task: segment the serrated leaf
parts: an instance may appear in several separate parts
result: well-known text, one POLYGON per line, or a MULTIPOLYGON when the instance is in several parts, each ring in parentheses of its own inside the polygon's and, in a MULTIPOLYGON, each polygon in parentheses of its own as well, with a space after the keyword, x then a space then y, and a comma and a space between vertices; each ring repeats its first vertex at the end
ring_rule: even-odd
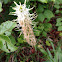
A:
POLYGON ((54 17, 54 16, 53 12, 49 10, 45 10, 44 14, 45 16, 45 18, 49 19, 53 17, 54 17))
POLYGON ((0 34, 3 34, 4 33, 9 36, 8 32, 12 33, 11 32, 12 30, 16 25, 16 23, 11 21, 7 21, 3 23, 0 25, 0 34))
POLYGON ((8 53, 11 52, 18 50, 17 49, 17 47, 12 44, 10 39, 8 39, 10 38, 4 35, 0 35, 0 49, 8 53))

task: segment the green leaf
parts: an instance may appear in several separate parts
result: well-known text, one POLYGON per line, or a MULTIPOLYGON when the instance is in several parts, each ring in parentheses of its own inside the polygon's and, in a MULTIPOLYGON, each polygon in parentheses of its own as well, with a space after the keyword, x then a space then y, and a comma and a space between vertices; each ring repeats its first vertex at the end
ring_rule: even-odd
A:
POLYGON ((46 45, 49 46, 51 45, 48 40, 47 42, 46 40, 46 45))
POLYGON ((39 48, 39 49, 44 55, 48 55, 46 51, 43 49, 39 48))
POLYGON ((2 2, 0 2, 0 13, 2 10, 2 2))
POLYGON ((3 1, 6 5, 10 0, 3 0, 3 1))
POLYGON ((59 62, 62 62, 62 53, 60 51, 59 58, 59 62))
POLYGON ((44 10, 43 6, 40 4, 39 3, 37 10, 38 13, 45 11, 44 10))
POLYGON ((54 17, 54 16, 53 12, 49 10, 45 10, 44 14, 45 16, 45 18, 49 19, 53 17, 54 17))
POLYGON ((60 12, 59 10, 54 11, 56 12, 56 14, 60 12))
POLYGON ((45 38, 47 35, 48 34, 44 31, 43 30, 42 34, 45 38))
POLYGON ((58 31, 62 31, 62 26, 59 26, 58 29, 58 31))
POLYGON ((59 36, 62 36, 62 32, 61 33, 60 31, 59 36))
POLYGON ((62 24, 61 20, 62 22, 62 18, 58 18, 57 21, 56 26, 61 26, 62 24))
POLYGON ((44 25, 43 24, 39 24, 38 28, 36 29, 41 30, 41 33, 43 31, 44 27, 44 25))
POLYGON ((56 25, 57 26, 61 26, 62 24, 61 22, 57 22, 56 25))
POLYGON ((15 38, 11 35, 9 37, 11 40, 11 42, 14 46, 16 43, 15 38))
POLYGON ((18 39, 17 37, 18 43, 22 43, 26 42, 26 39, 25 41, 22 34, 18 39))
POLYGON ((39 36, 41 32, 42 31, 37 30, 35 31, 34 32, 35 36, 39 36))
POLYGON ((49 23, 44 23, 44 29, 46 32, 50 31, 50 30, 52 27, 53 26, 49 23))
POLYGON ((49 2, 46 0, 37 0, 40 2, 45 3, 49 2))
POLYGON ((45 18, 44 14, 40 13, 38 15, 38 20, 41 20, 39 21, 43 22, 45 18))
POLYGON ((58 18, 57 21, 56 26, 61 26, 62 24, 62 18, 58 18))
POLYGON ((3 23, 0 25, 0 34, 3 34, 4 33, 9 36, 10 35, 12 30, 16 25, 16 23, 11 21, 7 21, 3 23))
POLYGON ((57 9, 58 9, 61 7, 57 4, 53 6, 57 9))
POLYGON ((58 62, 59 59, 59 62, 61 62, 62 58, 62 56, 61 52, 62 52, 60 47, 58 47, 56 52, 55 53, 54 62, 58 62))
POLYGON ((53 42, 49 39, 48 39, 50 42, 52 46, 54 52, 55 54, 55 50, 53 42))
POLYGON ((0 49, 8 53, 11 52, 16 51, 18 48, 12 44, 10 39, 8 39, 10 38, 4 35, 0 35, 0 49))
POLYGON ((30 0, 33 1, 37 1, 35 0, 30 0))
POLYGON ((45 23, 46 21, 46 23, 50 21, 50 19, 46 19, 45 23))
POLYGON ((2 10, 2 8, 0 8, 0 13, 2 10))
POLYGON ((48 59, 52 62, 53 62, 53 58, 51 53, 47 47, 47 51, 49 55, 50 59, 48 59))
POLYGON ((62 20, 62 18, 57 18, 57 22, 61 22, 62 20))
POLYGON ((50 0, 54 2, 57 0, 50 0))
POLYGON ((62 0, 56 0, 55 3, 56 4, 62 4, 62 0))

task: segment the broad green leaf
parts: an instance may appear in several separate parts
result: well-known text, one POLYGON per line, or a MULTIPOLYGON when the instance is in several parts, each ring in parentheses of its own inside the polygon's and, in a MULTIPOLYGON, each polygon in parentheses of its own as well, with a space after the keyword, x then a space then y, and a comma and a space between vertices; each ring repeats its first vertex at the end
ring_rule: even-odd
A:
POLYGON ((45 3, 49 2, 46 0, 37 0, 40 2, 45 3))
POLYGON ((0 35, 0 49, 8 53, 13 52, 17 50, 17 47, 12 44, 10 38, 4 35, 0 35))
POLYGON ((57 9, 58 9, 61 7, 57 4, 53 6, 57 9))
POLYGON ((0 25, 0 34, 3 34, 4 33, 9 36, 10 35, 12 30, 16 25, 16 23, 11 21, 7 21, 3 23, 0 25))
POLYGON ((56 14, 60 12, 59 10, 54 11, 56 12, 56 14))
POLYGON ((62 24, 61 22, 57 22, 56 25, 57 26, 61 26, 62 24))
POLYGON ((11 42, 14 46, 16 43, 15 38, 11 35, 9 37, 11 40, 11 42))
POLYGON ((61 26, 62 24, 62 18, 58 18, 57 21, 56 26, 61 26))
POLYGON ((52 27, 53 26, 49 23, 44 23, 44 29, 46 32, 50 31, 50 30, 52 27))
POLYGON ((54 17, 54 16, 53 12, 49 10, 45 10, 44 14, 45 16, 45 18, 49 19, 53 17, 54 17))
POLYGON ((38 20, 41 20, 39 21, 43 22, 45 18, 44 14, 40 13, 38 15, 38 20))
POLYGON ((38 13, 45 11, 44 10, 43 6, 40 4, 39 3, 37 10, 38 13))
POLYGON ((62 20, 62 18, 58 18, 57 21, 57 22, 61 22, 62 20))
POLYGON ((0 8, 0 13, 2 10, 2 8, 0 8))
POLYGON ((2 10, 2 2, 0 2, 0 13, 2 10))
POLYGON ((58 29, 58 31, 62 31, 62 26, 59 26, 58 29))

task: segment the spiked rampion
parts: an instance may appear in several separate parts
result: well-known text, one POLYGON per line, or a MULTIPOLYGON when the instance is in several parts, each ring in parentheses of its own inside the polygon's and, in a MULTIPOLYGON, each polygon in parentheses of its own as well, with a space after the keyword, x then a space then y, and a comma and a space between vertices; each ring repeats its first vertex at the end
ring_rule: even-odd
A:
POLYGON ((30 9, 26 7, 26 0, 25 0, 24 4, 21 4, 21 2, 19 2, 19 6, 16 2, 14 2, 16 6, 15 7, 11 7, 16 11, 14 12, 9 13, 12 15, 16 15, 17 17, 16 21, 18 21, 16 22, 20 24, 18 25, 22 27, 22 29, 21 29, 24 35, 24 37, 28 43, 29 44, 32 46, 35 46, 36 45, 36 41, 35 36, 33 32, 32 25, 31 27, 33 19, 35 19, 37 16, 33 13, 34 14, 30 14, 29 11, 33 9, 33 8, 30 9))

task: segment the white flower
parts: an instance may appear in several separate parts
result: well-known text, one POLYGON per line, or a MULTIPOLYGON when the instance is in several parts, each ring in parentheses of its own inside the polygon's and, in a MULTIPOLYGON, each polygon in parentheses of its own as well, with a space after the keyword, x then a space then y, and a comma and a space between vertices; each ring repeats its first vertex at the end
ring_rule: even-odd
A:
MULTIPOLYGON (((19 4, 19 5, 15 2, 13 2, 17 5, 16 6, 12 8, 16 11, 14 12, 9 13, 12 15, 16 15, 17 17, 16 21, 18 21, 16 22, 20 24, 16 26, 19 28, 20 26, 22 27, 21 31, 23 32, 24 36, 24 37, 28 43, 32 46, 35 46, 36 45, 36 41, 35 36, 33 32, 31 24, 32 24, 32 20, 33 20, 37 17, 36 14, 32 13, 34 14, 30 14, 29 11, 34 8, 29 9, 29 8, 26 7, 26 0, 25 1, 25 3, 21 5, 21 1, 19 4)), ((19 29, 19 30, 20 30, 21 29, 19 29)))
POLYGON ((30 21, 34 20, 37 16, 33 13, 34 14, 30 14, 29 11, 34 8, 29 9, 29 8, 26 7, 26 0, 25 1, 25 3, 21 5, 21 2, 19 2, 19 6, 16 2, 14 2, 16 6, 11 8, 15 10, 15 12, 10 12, 10 15, 16 15, 17 17, 17 22, 20 23, 20 21, 23 21, 23 23, 26 18, 30 21))

